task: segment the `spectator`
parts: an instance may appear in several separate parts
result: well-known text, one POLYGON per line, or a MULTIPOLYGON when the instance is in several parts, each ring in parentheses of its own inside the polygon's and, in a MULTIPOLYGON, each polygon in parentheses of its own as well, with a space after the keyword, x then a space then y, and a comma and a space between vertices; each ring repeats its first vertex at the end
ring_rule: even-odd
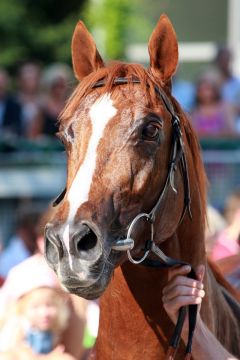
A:
POLYGON ((184 111, 188 112, 188 113, 192 111, 194 104, 195 92, 195 88, 193 84, 192 83, 185 80, 179 78, 177 73, 174 77, 172 85, 172 93, 173 95, 180 104, 184 110, 184 111))
MULTIPOLYGON (((22 291, 27 292, 29 285, 35 282, 34 278, 44 279, 49 286, 57 287, 59 283, 55 274, 48 266, 43 256, 44 244, 44 239, 43 235, 44 227, 51 213, 46 212, 40 219, 36 227, 36 236, 37 252, 27 259, 11 269, 0 291, 0 324, 6 322, 6 318, 8 318, 8 309, 15 308, 15 303, 22 291)), ((86 318, 86 310, 88 302, 81 298, 74 295, 67 294, 70 312, 70 319, 67 327, 62 337, 62 346, 55 349, 51 354, 49 360, 57 359, 55 360, 61 359, 60 355, 65 351, 80 360, 85 351, 82 345, 83 335, 86 318)), ((26 359, 33 360, 32 355, 30 357, 26 357, 26 359)), ((21 359, 25 359, 24 355, 21 359)), ((13 357, 14 360, 19 359, 13 357)))
POLYGON ((29 133, 33 122, 39 111, 41 101, 40 92, 40 83, 41 71, 40 67, 37 63, 33 62, 26 62, 19 68, 18 77, 17 81, 18 89, 16 96, 17 99, 20 103, 22 107, 22 132, 25 137, 30 137, 29 133))
POLYGON ((9 241, 8 245, 0 254, 0 276, 5 278, 12 267, 18 264, 34 253, 36 249, 36 234, 35 227, 36 229, 36 224, 39 218, 39 212, 32 209, 23 209, 17 221, 17 228, 16 233, 9 241))
POLYGON ((212 137, 231 136, 235 134, 234 125, 234 118, 232 110, 230 106, 222 100, 220 90, 219 84, 215 76, 208 74, 201 76, 197 82, 196 93, 196 97, 195 108, 194 108, 191 116, 193 125, 200 138, 201 137, 212 137))
MULTIPOLYGON (((69 304, 67 302, 68 297, 60 289, 57 281, 50 271, 46 269, 46 264, 42 262, 39 257, 38 270, 33 277, 31 272, 25 273, 25 278, 15 293, 16 297, 14 305, 9 312, 0 334, 0 350, 6 356, 10 356, 15 359, 21 358, 23 354, 27 353, 29 357, 34 359, 37 354, 49 354, 61 343, 63 332, 68 324, 70 312, 69 304)), ((59 352, 59 359, 74 359, 68 355, 67 357, 63 350, 61 355, 59 352)))
POLYGON ((43 75, 42 81, 44 89, 45 96, 42 101, 40 112, 36 117, 31 130, 31 137, 34 138, 45 136, 54 137, 58 129, 58 117, 65 105, 66 100, 69 94, 69 83, 71 79, 71 72, 70 68, 66 64, 56 64, 52 65, 46 69, 43 75))
POLYGON ((1 137, 10 138, 21 135, 21 106, 8 91, 9 83, 9 78, 8 74, 5 70, 0 68, 0 129, 1 137))
POLYGON ((235 76, 232 72, 232 54, 230 50, 226 47, 219 47, 215 60, 215 66, 220 78, 223 99, 228 102, 234 107, 236 115, 235 120, 235 127, 237 132, 240 133, 240 79, 235 76))
POLYGON ((211 254, 212 250, 215 245, 217 238, 219 234, 226 226, 226 222, 222 214, 216 209, 210 205, 208 205, 207 208, 207 221, 205 234, 206 250, 207 254, 211 254))
POLYGON ((235 259, 237 260, 237 264, 235 268, 228 274, 226 276, 227 279, 231 284, 237 291, 239 294, 240 296, 240 253, 239 256, 235 259))
POLYGON ((236 191, 232 193, 229 197, 226 202, 225 212, 225 216, 227 223, 227 227, 218 235, 216 243, 212 251, 211 256, 213 260, 217 260, 234 255, 240 254, 240 191, 236 189, 236 191))

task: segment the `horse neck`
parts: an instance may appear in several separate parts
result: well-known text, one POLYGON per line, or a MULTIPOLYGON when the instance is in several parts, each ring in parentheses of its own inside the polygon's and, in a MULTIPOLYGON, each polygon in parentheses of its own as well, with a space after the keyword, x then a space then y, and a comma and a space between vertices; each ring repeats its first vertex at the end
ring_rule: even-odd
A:
MULTIPOLYGON (((122 266, 117 268, 109 285, 101 299, 100 306, 100 322, 99 333, 96 346, 97 354, 97 359, 132 360, 139 358, 143 358, 155 360, 164 359, 168 346, 168 342, 173 332, 173 326, 162 306, 162 289, 167 283, 167 269, 161 268, 158 269, 141 265, 136 265, 126 262, 122 266)), ((196 225, 186 217, 184 221, 175 234, 161 245, 161 248, 167 255, 190 262, 194 266, 202 262, 204 256, 203 235, 203 230, 200 226, 196 229, 196 225), (194 243, 190 250, 188 243, 194 243), (183 236, 186 241, 180 243, 183 236), (188 232, 184 234, 186 227, 188 232), (194 235, 196 230, 198 234, 194 235)), ((184 347, 181 345, 178 353, 179 359, 184 357, 184 347)))
POLYGON ((197 265, 206 263, 206 257, 204 237, 204 224, 199 222, 199 216, 193 215, 192 220, 186 212, 185 218, 182 223, 178 228, 176 232, 168 239, 161 244, 160 245, 161 250, 167 255, 175 259, 182 260, 190 264, 195 268, 197 265))
POLYGON ((127 262, 116 269, 110 284, 101 298, 100 305, 100 321, 99 332, 96 345, 97 359, 122 360, 134 360, 140 358, 155 360, 163 359, 168 347, 168 341, 173 331, 173 326, 167 316, 162 306, 162 289, 167 280, 167 271, 164 269, 159 269, 149 268, 142 265, 135 265, 127 262))

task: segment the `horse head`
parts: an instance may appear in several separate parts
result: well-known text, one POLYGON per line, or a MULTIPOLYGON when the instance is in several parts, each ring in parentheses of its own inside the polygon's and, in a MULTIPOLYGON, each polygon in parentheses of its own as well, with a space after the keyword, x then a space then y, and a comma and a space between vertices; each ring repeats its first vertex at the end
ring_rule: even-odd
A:
MULTIPOLYGON (((77 23, 72 42, 72 56, 74 72, 80 82, 67 104, 61 116, 59 135, 65 145, 67 156, 67 180, 66 189, 52 219, 46 227, 45 255, 48 262, 57 274, 63 286, 69 291, 89 299, 99 297, 108 285, 115 267, 127 260, 127 253, 124 247, 135 257, 141 256, 150 232, 157 228, 156 243, 164 242, 175 232, 183 213, 187 180, 182 177, 182 169, 173 162, 173 169, 169 172, 171 164, 183 149, 181 141, 185 140, 185 131, 177 141, 181 142, 173 149, 174 123, 177 118, 172 106, 171 87, 171 79, 176 70, 178 62, 178 47, 175 32, 168 18, 164 14, 160 19, 150 38, 148 46, 150 59, 150 65, 147 70, 140 65, 115 62, 105 65, 96 47, 94 40, 82 22, 77 23), (146 214, 141 217, 130 234, 134 241, 128 246, 126 239, 130 224, 137 215, 146 214), (151 213, 154 206, 156 211, 151 213)), ((177 129, 180 134, 184 125, 180 122, 177 129)))

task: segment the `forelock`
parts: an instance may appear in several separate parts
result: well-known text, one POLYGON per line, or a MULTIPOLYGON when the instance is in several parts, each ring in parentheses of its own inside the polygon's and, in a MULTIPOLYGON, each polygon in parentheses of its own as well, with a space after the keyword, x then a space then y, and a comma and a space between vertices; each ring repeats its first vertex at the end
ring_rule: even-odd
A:
POLYGON ((98 95, 96 96, 101 96, 104 92, 113 93, 116 89, 116 85, 114 85, 114 80, 117 78, 125 78, 129 80, 129 85, 130 87, 134 86, 133 80, 140 80, 140 85, 145 91, 147 87, 148 89, 144 92, 149 92, 149 98, 155 98, 156 95, 154 89, 154 85, 158 85, 152 77, 150 73, 141 65, 137 64, 128 64, 120 62, 112 62, 106 67, 102 68, 83 79, 81 83, 77 86, 75 90, 69 99, 63 111, 60 116, 60 125, 64 126, 72 119, 76 112, 79 108, 79 105, 84 98, 88 97, 90 93, 94 91, 98 95), (94 89, 94 85, 100 80, 104 80, 105 85, 103 87, 95 88, 94 89))

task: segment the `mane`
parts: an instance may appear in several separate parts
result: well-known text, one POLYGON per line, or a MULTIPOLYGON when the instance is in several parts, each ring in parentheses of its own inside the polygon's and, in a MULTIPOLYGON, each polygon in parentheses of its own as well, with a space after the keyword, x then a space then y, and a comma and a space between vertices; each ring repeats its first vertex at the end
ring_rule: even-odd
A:
POLYGON ((112 93, 116 87, 114 84, 114 79, 119 78, 125 78, 129 80, 128 86, 134 86, 133 80, 140 80, 140 85, 148 96, 149 101, 155 102, 158 97, 155 90, 155 86, 163 88, 167 95, 171 100, 175 110, 181 120, 182 130, 184 131, 189 148, 192 155, 193 163, 196 168, 195 170, 198 175, 197 179, 200 196, 201 205, 202 219, 205 223, 206 213, 206 176, 200 154, 201 153, 199 143, 195 133, 187 116, 183 111, 178 103, 170 94, 169 87, 164 87, 164 86, 160 79, 154 78, 149 70, 145 69, 141 64, 131 64, 115 61, 110 63, 105 67, 101 68, 84 78, 77 87, 69 99, 60 117, 60 124, 63 125, 67 123, 73 116, 79 105, 81 100, 93 91, 93 87, 99 81, 103 79, 105 83, 104 88, 101 87, 94 90, 99 92, 99 95, 104 92, 108 92, 112 93))

